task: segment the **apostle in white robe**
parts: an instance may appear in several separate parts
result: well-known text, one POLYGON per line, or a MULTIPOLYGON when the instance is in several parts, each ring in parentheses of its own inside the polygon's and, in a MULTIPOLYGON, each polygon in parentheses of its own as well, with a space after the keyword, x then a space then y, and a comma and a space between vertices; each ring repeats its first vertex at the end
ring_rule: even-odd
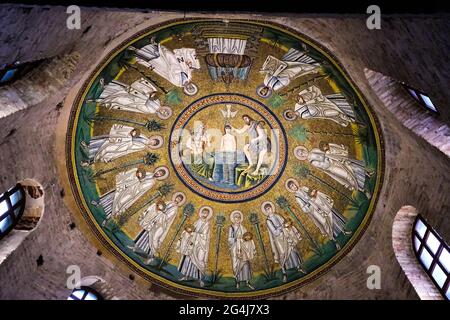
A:
POLYGON ((172 51, 160 44, 153 41, 152 39, 151 43, 139 49, 132 47, 128 48, 136 54, 136 63, 144 66, 152 70, 175 86, 182 88, 185 94, 190 95, 195 95, 199 89, 192 82, 192 71, 200 68, 200 63, 197 57, 195 49, 191 48, 185 48, 175 49, 172 51))
POLYGON ((184 203, 186 199, 185 193, 177 192, 173 194, 171 201, 165 202, 161 200, 150 205, 142 214, 139 218, 139 224, 143 230, 135 240, 135 245, 131 247, 134 251, 139 250, 147 254, 148 259, 144 262, 149 265, 154 259, 158 251, 166 237, 168 232, 176 217, 179 209, 184 203))
POLYGON ((314 167, 322 171, 342 185, 352 191, 357 190, 364 192, 364 186, 366 177, 370 177, 373 173, 365 168, 365 165, 363 161, 350 158, 348 152, 348 148, 342 144, 326 143, 321 143, 321 148, 315 148, 310 151, 304 146, 299 146, 294 149, 294 154, 296 158, 302 161, 306 160, 314 167))
POLYGON ((159 149, 163 144, 163 138, 157 134, 149 138, 142 134, 139 130, 129 126, 118 124, 114 124, 110 130, 109 135, 103 136, 96 136, 90 139, 89 145, 82 141, 81 146, 88 152, 88 161, 82 161, 81 165, 86 166, 96 162, 102 162, 107 163, 126 155, 148 149, 159 149))
POLYGON ((283 113, 286 120, 293 120, 299 117, 306 120, 311 119, 321 119, 330 120, 344 127, 348 126, 350 123, 355 122, 355 117, 353 109, 342 94, 338 93, 334 94, 324 95, 317 86, 313 85, 299 92, 294 110, 287 110, 283 113))
POLYGON ((275 207, 273 203, 269 201, 267 201, 262 204, 261 209, 263 213, 267 216, 266 223, 268 229, 271 246, 275 262, 280 265, 283 277, 283 282, 287 282, 287 276, 286 271, 295 268, 297 271, 305 273, 305 272, 302 266, 303 260, 296 246, 298 242, 302 239, 300 234, 297 229, 293 226, 292 221, 284 219, 281 215, 275 213, 275 207))
POLYGON ((105 86, 100 96, 96 101, 96 102, 110 110, 119 110, 145 114, 154 114, 164 120, 169 118, 172 114, 172 109, 167 106, 162 106, 161 102, 159 98, 159 94, 154 86, 147 80, 142 78, 141 78, 132 83, 131 85, 127 85, 118 81, 114 80, 105 86))
POLYGON ((349 235, 352 233, 346 230, 345 226, 347 222, 346 218, 334 208, 334 200, 323 192, 316 190, 310 191, 307 186, 300 187, 297 181, 291 178, 286 181, 286 189, 295 195, 295 198, 300 207, 313 221, 315 226, 318 228, 322 235, 326 237, 335 244, 337 250, 340 250, 340 246, 336 239, 339 234, 349 235))
POLYGON ((112 218, 117 218, 133 205, 140 197, 155 186, 156 180, 163 180, 167 178, 169 174, 168 167, 162 166, 155 169, 154 173, 148 172, 139 168, 134 168, 124 172, 120 172, 116 177, 116 185, 115 189, 100 197, 99 202, 93 201, 92 204, 97 205, 101 205, 104 209, 106 217, 102 225, 106 225, 107 221, 112 218))
POLYGON ((179 281, 185 281, 189 279, 193 279, 198 280, 201 287, 204 287, 204 279, 206 275, 209 251, 210 239, 210 231, 211 229, 210 222, 213 212, 212 207, 204 206, 199 209, 199 219, 192 225, 187 225, 181 235, 181 237, 176 246, 176 251, 182 255, 179 263, 178 270, 182 275, 179 281))
POLYGON ((240 282, 244 282, 252 291, 254 288, 250 283, 252 275, 251 261, 255 258, 256 252, 256 247, 252 236, 242 224, 243 218, 242 212, 236 210, 231 213, 230 218, 232 224, 229 229, 228 238, 228 243, 231 255, 233 271, 236 283, 236 288, 240 288, 240 282))
POLYGON ((258 88, 257 92, 260 96, 265 98, 269 96, 272 91, 277 91, 289 85, 291 81, 299 77, 314 73, 318 73, 320 70, 320 65, 317 61, 310 57, 304 52, 291 48, 280 60, 270 55, 266 59, 259 73, 265 74, 264 84, 258 88))

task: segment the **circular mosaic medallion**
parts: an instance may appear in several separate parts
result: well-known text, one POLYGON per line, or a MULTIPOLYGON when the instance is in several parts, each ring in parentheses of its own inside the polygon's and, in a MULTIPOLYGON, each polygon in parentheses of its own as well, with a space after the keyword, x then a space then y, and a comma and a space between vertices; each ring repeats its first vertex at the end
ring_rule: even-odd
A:
POLYGON ((287 140, 282 125, 275 115, 262 103, 249 97, 240 94, 218 93, 198 99, 182 111, 172 127, 169 148, 169 152, 174 169, 180 179, 190 190, 207 199, 222 202, 243 202, 252 200, 269 191, 279 178, 285 167, 287 158, 287 140), (267 139, 262 143, 252 145, 245 135, 233 136, 233 122, 238 122, 240 117, 244 123, 259 125, 267 139), (215 141, 220 141, 220 147, 226 147, 228 134, 231 138, 231 142, 234 147, 230 152, 216 152, 217 148, 211 147, 215 141), (246 160, 250 158, 254 164, 258 166, 258 157, 252 157, 252 153, 260 154, 266 150, 271 154, 266 156, 258 170, 246 160), (195 140, 198 135, 202 135, 201 146, 196 149, 195 140))
POLYGON ((265 297, 282 293, 314 280, 330 268, 352 248, 369 222, 380 190, 383 172, 382 140, 375 117, 348 75, 327 50, 303 35, 281 26, 259 21, 184 19, 151 27, 129 39, 107 55, 82 87, 72 107, 67 138, 67 167, 74 195, 82 215, 100 242, 113 254, 143 278, 176 291, 191 295, 240 298, 265 297))

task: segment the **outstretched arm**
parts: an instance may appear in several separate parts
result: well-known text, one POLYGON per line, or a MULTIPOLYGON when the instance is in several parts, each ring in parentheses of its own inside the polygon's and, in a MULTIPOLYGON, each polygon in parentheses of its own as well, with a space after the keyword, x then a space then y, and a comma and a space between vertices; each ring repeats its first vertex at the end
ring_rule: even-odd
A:
POLYGON ((249 126, 250 125, 244 125, 241 129, 237 129, 233 127, 232 126, 233 131, 234 131, 239 134, 243 134, 244 133, 248 130, 249 126))

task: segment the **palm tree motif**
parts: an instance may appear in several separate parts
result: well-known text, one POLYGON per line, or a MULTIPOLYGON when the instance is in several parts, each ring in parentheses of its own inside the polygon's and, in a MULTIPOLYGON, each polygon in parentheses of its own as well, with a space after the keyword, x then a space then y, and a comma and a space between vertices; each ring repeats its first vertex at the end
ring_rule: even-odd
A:
POLYGON ((313 174, 309 168, 305 166, 301 165, 294 169, 294 173, 297 177, 302 178, 310 178, 316 181, 330 189, 338 193, 342 196, 347 199, 351 202, 355 204, 357 204, 357 202, 353 199, 336 188, 321 178, 313 174))
POLYGON ((158 162, 160 158, 159 155, 151 152, 149 152, 141 159, 133 161, 128 162, 119 166, 116 166, 112 168, 108 169, 100 170, 90 175, 91 180, 96 179, 108 173, 117 171, 134 166, 142 165, 152 166, 157 162, 158 162))
POLYGON ((163 265, 167 263, 169 255, 171 248, 181 229, 187 220, 188 219, 192 216, 195 210, 195 208, 193 204, 189 202, 183 208, 182 218, 180 222, 178 224, 176 228, 175 234, 173 236, 166 250, 162 256, 162 258, 160 263, 158 267, 160 270, 163 266, 163 265))
POLYGON ((156 199, 160 197, 164 197, 172 191, 174 187, 174 185, 169 183, 164 183, 158 187, 156 192, 141 206, 133 210, 128 211, 120 216, 119 218, 118 225, 121 226, 125 225, 132 216, 138 212, 143 208, 153 203, 156 199))
POLYGON ((264 271, 267 282, 268 281, 275 278, 275 274, 273 265, 270 264, 267 255, 266 251, 262 237, 260 228, 260 224, 258 216, 256 213, 252 212, 249 216, 249 220, 252 225, 253 225, 257 235, 258 241, 260 248, 263 253, 265 268, 264 266, 264 271))
POLYGON ((85 121, 90 124, 94 122, 112 121, 116 121, 135 125, 142 127, 143 127, 149 131, 160 131, 164 129, 165 129, 165 125, 153 119, 151 119, 146 122, 141 122, 119 117, 104 116, 96 114, 92 114, 84 117, 84 121, 85 121))
POLYGON ((295 214, 291 208, 290 204, 286 198, 282 196, 281 196, 276 199, 276 202, 284 211, 285 209, 301 229, 303 233, 304 234, 305 234, 312 247, 312 248, 318 255, 322 255, 322 251, 317 243, 312 237, 299 219, 295 214))
POLYGON ((216 233, 215 254, 215 258, 214 271, 212 277, 212 282, 213 284, 217 282, 220 278, 218 270, 218 261, 220 245, 220 242, 222 230, 226 219, 223 214, 219 214, 216 218, 216 233))

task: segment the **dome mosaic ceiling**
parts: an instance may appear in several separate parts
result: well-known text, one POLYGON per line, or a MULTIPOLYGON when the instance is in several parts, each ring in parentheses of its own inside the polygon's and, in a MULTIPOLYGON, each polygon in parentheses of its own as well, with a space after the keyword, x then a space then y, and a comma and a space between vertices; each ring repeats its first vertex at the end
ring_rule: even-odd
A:
POLYGON ((313 280, 330 268, 352 248, 369 222, 379 192, 383 166, 381 139, 374 116, 361 95, 342 68, 326 50, 305 36, 284 27, 259 21, 190 19, 168 22, 145 30, 124 43, 105 58, 82 87, 72 108, 67 139, 67 165, 73 192, 83 218, 101 243, 120 260, 147 280, 183 293, 198 296, 229 297, 265 297, 282 293, 313 280))

